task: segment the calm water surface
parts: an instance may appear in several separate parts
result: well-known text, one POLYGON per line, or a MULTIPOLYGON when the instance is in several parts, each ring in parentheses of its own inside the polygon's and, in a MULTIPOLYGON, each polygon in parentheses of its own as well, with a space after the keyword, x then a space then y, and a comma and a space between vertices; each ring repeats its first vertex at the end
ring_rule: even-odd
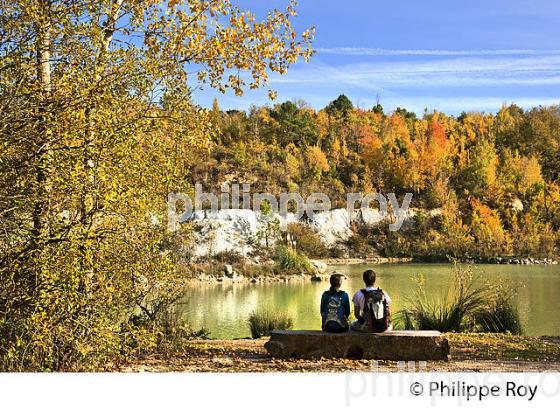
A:
MULTIPOLYGON (((184 317, 196 328, 204 327, 210 331, 210 337, 220 339, 240 338, 250 336, 247 319, 251 312, 261 308, 288 312, 294 319, 294 329, 320 329, 319 305, 322 292, 328 288, 328 282, 304 282, 300 283, 279 284, 223 284, 189 289, 182 302, 181 307, 184 317)), ((499 278, 519 288, 516 299, 525 331, 529 335, 560 335, 560 265, 546 266, 488 265, 479 265, 474 269, 484 277, 492 280, 499 278)), ((426 290, 437 295, 446 290, 453 277, 451 266, 446 264, 408 264, 404 265, 364 265, 330 266, 329 270, 338 270, 349 276, 342 288, 351 295, 364 285, 360 276, 365 269, 372 268, 378 273, 378 284, 389 293, 393 301, 393 312, 403 307, 415 288, 415 284, 410 278, 420 273, 424 275, 426 283, 426 290)))

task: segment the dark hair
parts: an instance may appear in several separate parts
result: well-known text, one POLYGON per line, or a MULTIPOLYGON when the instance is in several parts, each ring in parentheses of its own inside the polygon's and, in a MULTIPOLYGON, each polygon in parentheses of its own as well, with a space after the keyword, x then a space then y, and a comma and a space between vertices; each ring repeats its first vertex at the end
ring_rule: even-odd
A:
POLYGON ((373 286, 375 283, 376 279, 376 275, 375 271, 371 270, 365 270, 363 274, 363 280, 366 286, 366 287, 373 286))
POLYGON ((342 279, 342 275, 340 274, 332 274, 329 279, 331 287, 330 289, 331 291, 336 290, 337 290, 341 287, 342 279))

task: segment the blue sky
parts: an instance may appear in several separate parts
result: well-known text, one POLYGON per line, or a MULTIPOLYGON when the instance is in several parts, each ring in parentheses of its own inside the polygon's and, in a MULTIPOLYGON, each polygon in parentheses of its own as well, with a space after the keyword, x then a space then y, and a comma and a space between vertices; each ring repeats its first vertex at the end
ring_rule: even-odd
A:
MULTIPOLYGON (((346 94, 356 105, 369 109, 378 100, 389 112, 399 106, 420 113, 426 108, 457 114, 463 111, 497 111, 503 103, 514 102, 524 107, 553 104, 560 102, 560 0, 473 0, 467 1, 419 0, 404 0, 392 2, 375 0, 300 0, 295 25, 300 31, 310 26, 317 27, 314 48, 318 51, 309 63, 297 63, 286 76, 271 76, 270 87, 278 91, 278 101, 303 99, 319 110, 340 94, 346 94)), ((241 98, 229 93, 223 95, 206 88, 195 93, 195 98, 202 106, 210 106, 214 96, 218 97, 222 109, 246 109, 252 104, 270 104, 265 90, 248 92, 241 98)), ((270 8, 282 8, 288 0, 243 0, 236 3, 261 14, 270 8)))

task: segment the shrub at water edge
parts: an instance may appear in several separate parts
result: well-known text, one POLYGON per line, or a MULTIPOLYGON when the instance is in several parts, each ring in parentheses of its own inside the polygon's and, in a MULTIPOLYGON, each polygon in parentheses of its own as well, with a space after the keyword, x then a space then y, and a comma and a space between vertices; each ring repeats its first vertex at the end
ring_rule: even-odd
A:
POLYGON ((395 314, 395 328, 410 330, 437 330, 443 332, 457 332, 468 331, 522 334, 519 313, 513 302, 514 290, 501 284, 493 285, 482 282, 479 276, 474 274, 471 267, 454 266, 454 279, 442 294, 428 297, 424 285, 424 281, 422 276, 417 277, 417 287, 407 307, 395 314))
POLYGON ((293 328, 293 319, 287 313, 281 312, 272 312, 264 310, 266 311, 261 311, 253 312, 249 317, 248 322, 252 338, 256 339, 264 336, 268 336, 272 330, 287 330, 293 328))

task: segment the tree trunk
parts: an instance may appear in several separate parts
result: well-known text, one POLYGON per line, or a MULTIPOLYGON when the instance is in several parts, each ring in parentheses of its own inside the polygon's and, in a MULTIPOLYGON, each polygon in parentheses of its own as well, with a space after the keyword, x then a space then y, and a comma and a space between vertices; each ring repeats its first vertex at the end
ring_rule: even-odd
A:
POLYGON ((36 170, 36 182, 37 186, 33 212, 33 218, 32 239, 35 247, 48 236, 48 228, 46 220, 48 211, 51 186, 51 164, 52 160, 51 139, 51 133, 49 128, 48 107, 51 91, 51 55, 50 51, 51 43, 51 30, 49 18, 50 14, 50 1, 41 1, 42 13, 37 22, 36 56, 37 60, 37 79, 39 87, 39 118, 36 143, 36 153, 37 157, 36 170))

